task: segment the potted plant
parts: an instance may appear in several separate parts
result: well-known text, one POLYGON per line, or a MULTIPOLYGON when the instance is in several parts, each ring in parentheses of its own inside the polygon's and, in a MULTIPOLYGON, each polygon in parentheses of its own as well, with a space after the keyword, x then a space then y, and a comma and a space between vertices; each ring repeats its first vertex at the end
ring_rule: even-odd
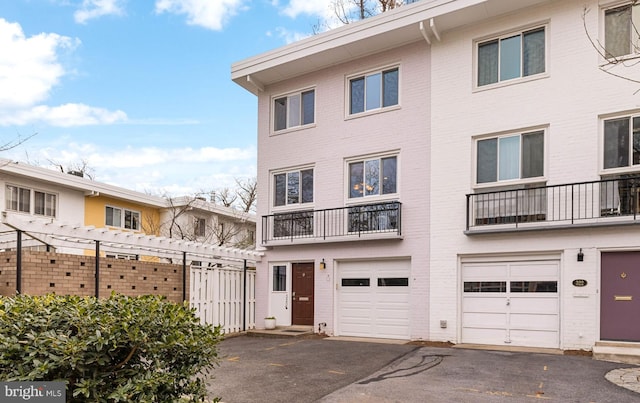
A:
POLYGON ((270 316, 265 318, 265 329, 275 329, 276 325, 276 319, 274 316, 270 316))

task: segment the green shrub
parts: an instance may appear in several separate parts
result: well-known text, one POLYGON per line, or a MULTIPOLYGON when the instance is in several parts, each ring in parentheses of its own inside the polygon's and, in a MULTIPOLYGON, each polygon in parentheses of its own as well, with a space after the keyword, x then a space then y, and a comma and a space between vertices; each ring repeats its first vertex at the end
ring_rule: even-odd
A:
POLYGON ((157 296, 128 297, 113 294, 107 299, 57 295, 0 297, 0 381, 65 381, 67 385, 67 402, 169 402, 185 400, 201 401, 207 396, 203 377, 218 363, 217 344, 222 338, 219 329, 201 325, 193 310, 157 296))

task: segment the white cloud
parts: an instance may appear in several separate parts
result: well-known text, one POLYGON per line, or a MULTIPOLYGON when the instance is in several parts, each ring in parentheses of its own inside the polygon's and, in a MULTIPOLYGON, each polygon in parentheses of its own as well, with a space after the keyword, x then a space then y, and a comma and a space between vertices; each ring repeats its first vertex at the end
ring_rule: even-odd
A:
MULTIPOLYGON (((276 36, 285 40, 286 43, 289 44, 300 40, 310 36, 310 33, 304 33, 293 31, 288 30, 283 27, 276 27, 275 32, 276 36)), ((267 32, 267 36, 271 36, 274 34, 271 32, 267 32)))
POLYGON ((194 25, 213 30, 222 30, 224 24, 228 19, 236 14, 242 6, 243 0, 157 0, 155 4, 155 10, 157 14, 166 13, 170 13, 179 15, 183 14, 187 16, 187 24, 194 25))
POLYGON ((72 51, 80 44, 80 40, 52 33, 42 33, 30 37, 26 37, 19 23, 12 23, 0 18, 0 89, 0 126, 15 125, 19 126, 39 122, 54 126, 66 127, 83 125, 110 124, 127 120, 126 114, 119 110, 113 111, 80 103, 69 103, 57 106, 51 106, 40 104, 48 99, 53 88, 60 84, 60 79, 68 73, 58 59, 59 50, 72 51))
POLYGON ((20 126, 36 122, 41 122, 52 126, 63 127, 82 126, 86 125, 109 124, 126 121, 128 116, 122 111, 111 111, 101 108, 93 107, 82 104, 74 103, 69 103, 54 107, 42 105, 37 106, 27 109, 23 109, 6 113, 0 110, 0 125, 6 126, 11 125, 20 126))
POLYGON ((88 20, 108 15, 124 15, 124 10, 121 0, 83 0, 81 8, 74 13, 74 18, 77 23, 86 24, 88 20))
POLYGON ((295 18, 301 14, 303 14, 320 17, 324 19, 332 16, 334 13, 330 2, 326 0, 290 0, 287 6, 283 9, 282 13, 292 18, 295 18))
POLYGON ((12 23, 0 18, 0 70, 0 108, 29 106, 47 98, 52 87, 59 83, 60 78, 65 74, 64 68, 57 60, 57 52, 59 48, 72 49, 79 44, 79 40, 51 33, 43 33, 26 38, 20 24, 12 23))

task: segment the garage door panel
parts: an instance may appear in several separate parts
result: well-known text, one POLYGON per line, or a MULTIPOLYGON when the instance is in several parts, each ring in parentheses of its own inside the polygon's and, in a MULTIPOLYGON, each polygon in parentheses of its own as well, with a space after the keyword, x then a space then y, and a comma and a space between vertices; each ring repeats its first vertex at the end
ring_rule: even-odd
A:
POLYGON ((512 279, 527 279, 533 277, 536 279, 557 279, 558 275, 558 266, 554 263, 539 263, 518 263, 510 265, 510 275, 512 279))
POLYGON ((534 346, 546 348, 557 348, 559 344, 558 335, 556 331, 539 331, 525 330, 527 331, 512 330, 510 333, 511 345, 524 346, 534 346))
POLYGON ((503 329, 470 328, 463 328, 462 337, 465 343, 482 344, 496 344, 496 340, 505 340, 505 330, 503 329))
POLYGON ((465 278, 468 281, 479 281, 498 277, 502 278, 507 276, 508 266, 505 264, 470 264, 465 266, 465 278))
POLYGON ((465 311, 476 312, 501 312, 505 311, 505 297, 496 298, 476 297, 472 297, 464 296, 464 302, 465 306, 469 308, 465 311))
POLYGON ((465 325, 465 327, 490 328, 500 328, 504 329, 506 321, 506 313, 496 313, 492 314, 486 313, 463 313, 463 322, 465 325))
POLYGON ((523 298, 519 297, 517 298, 511 297, 510 301, 511 313, 527 313, 552 314, 557 315, 559 306, 559 301, 556 295, 552 297, 540 298, 523 298))
POLYGON ((556 331, 558 324, 558 319, 557 315, 524 314, 512 314, 510 316, 510 327, 512 331, 516 329, 523 330, 535 330, 556 331))

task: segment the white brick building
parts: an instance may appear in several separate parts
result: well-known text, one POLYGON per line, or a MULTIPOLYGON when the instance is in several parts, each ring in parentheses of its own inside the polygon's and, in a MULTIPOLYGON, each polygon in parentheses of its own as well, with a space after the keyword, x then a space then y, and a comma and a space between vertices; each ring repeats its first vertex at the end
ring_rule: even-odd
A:
POLYGON ((279 325, 308 324, 328 334, 590 350, 599 341, 639 342, 640 282, 639 181, 633 178, 640 170, 640 84, 618 76, 639 80, 637 27, 640 23, 640 8, 628 1, 458 0, 423 0, 234 64, 231 78, 258 97, 258 181, 260 198, 257 243, 266 248, 266 257, 258 267, 259 315, 276 315, 279 325))

